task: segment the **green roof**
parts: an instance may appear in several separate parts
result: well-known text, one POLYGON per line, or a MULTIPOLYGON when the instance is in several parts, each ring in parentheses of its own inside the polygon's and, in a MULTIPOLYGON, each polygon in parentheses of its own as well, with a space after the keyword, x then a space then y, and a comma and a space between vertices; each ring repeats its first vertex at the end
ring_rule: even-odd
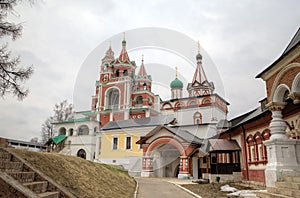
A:
POLYGON ((67 136, 65 135, 59 135, 52 138, 53 141, 56 145, 63 141, 66 137, 67 139, 67 136))
POLYGON ((54 124, 61 123, 69 123, 82 122, 89 121, 91 120, 87 117, 83 117, 83 118, 72 119, 64 121, 56 122, 54 122, 54 124))
POLYGON ((170 83, 170 87, 173 88, 183 88, 183 83, 177 78, 175 79, 170 83))

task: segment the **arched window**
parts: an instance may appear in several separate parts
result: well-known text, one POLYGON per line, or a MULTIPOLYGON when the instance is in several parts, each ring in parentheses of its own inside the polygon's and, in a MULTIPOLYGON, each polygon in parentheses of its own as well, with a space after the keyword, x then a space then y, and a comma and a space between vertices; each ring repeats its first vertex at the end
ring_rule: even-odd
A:
POLYGON ((68 131, 68 136, 73 136, 73 128, 70 128, 68 131))
POLYGON ((116 77, 119 77, 120 73, 118 69, 116 72, 116 77))
POLYGON ((211 100, 209 98, 205 98, 204 100, 203 98, 202 104, 211 104, 211 100))
POLYGON ((138 106, 142 106, 143 102, 143 97, 141 96, 137 96, 136 99, 136 105, 138 106))
POLYGON ((260 132, 256 132, 253 137, 253 135, 249 135, 246 140, 247 140, 248 150, 248 155, 249 163, 259 164, 260 163, 267 163, 267 152, 266 147, 263 143, 263 141, 268 140, 270 136, 270 134, 269 129, 265 129, 262 134, 260 132))
POLYGON ((86 159, 86 154, 85 150, 81 149, 77 152, 77 157, 82 157, 80 158, 86 159))
POLYGON ((66 128, 65 127, 61 127, 59 130, 59 135, 66 135, 66 128))
POLYGON ((152 100, 149 96, 148 98, 148 104, 151 105, 152 105, 152 100))
POLYGON ((187 106, 192 107, 197 107, 198 106, 196 101, 192 101, 188 103, 190 104, 187 106))
POLYGON ((124 70, 124 76, 128 76, 128 70, 124 70))
POLYGON ((98 128, 96 127, 94 127, 94 134, 95 136, 98 130, 98 128))
POLYGON ((183 103, 179 102, 178 101, 175 105, 176 110, 177 109, 182 109, 180 108, 184 107, 183 103))
POLYGON ((106 95, 106 108, 109 109, 118 109, 119 107, 119 90, 115 88, 113 88, 109 90, 106 95))
POLYGON ((81 125, 78 129, 78 135, 89 135, 89 129, 87 125, 81 125))
POLYGON ((194 120, 194 124, 202 124, 202 116, 200 112, 196 112, 193 117, 194 120))
POLYGON ((169 110, 167 109, 172 109, 172 107, 170 103, 165 103, 164 105, 163 103, 162 109, 169 110))

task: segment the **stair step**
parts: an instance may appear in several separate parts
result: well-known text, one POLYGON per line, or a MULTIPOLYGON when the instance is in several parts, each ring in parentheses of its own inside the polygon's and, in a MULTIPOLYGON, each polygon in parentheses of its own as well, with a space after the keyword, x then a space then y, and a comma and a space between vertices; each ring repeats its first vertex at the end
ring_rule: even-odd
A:
POLYGON ((276 182, 275 185, 276 187, 281 188, 293 189, 300 190, 300 183, 288 182, 276 182))
POLYGON ((257 197, 262 198, 291 198, 293 197, 278 194, 267 192, 257 192, 256 195, 257 197))
POLYGON ((35 181, 34 180, 35 173, 33 172, 9 172, 11 173, 7 173, 15 179, 22 183, 31 182, 35 181))
POLYGON ((38 197, 47 198, 59 198, 60 196, 60 192, 56 191, 52 192, 46 192, 38 194, 40 196, 38 197))
POLYGON ((0 151, 0 161, 11 161, 12 155, 9 153, 4 151, 0 151))
POLYGON ((18 172, 22 171, 23 167, 23 163, 22 162, 18 162, 4 161, 0 161, 0 170, 4 172, 18 172))
POLYGON ((37 193, 43 193, 47 191, 48 183, 47 181, 34 181, 36 182, 23 183, 23 187, 24 186, 28 188, 34 192, 37 193))
POLYGON ((271 193, 284 195, 287 196, 296 197, 300 197, 300 192, 299 190, 284 188, 268 187, 267 186, 267 191, 271 193))
POLYGON ((293 182, 300 183, 300 176, 284 176, 284 181, 289 182, 293 182))

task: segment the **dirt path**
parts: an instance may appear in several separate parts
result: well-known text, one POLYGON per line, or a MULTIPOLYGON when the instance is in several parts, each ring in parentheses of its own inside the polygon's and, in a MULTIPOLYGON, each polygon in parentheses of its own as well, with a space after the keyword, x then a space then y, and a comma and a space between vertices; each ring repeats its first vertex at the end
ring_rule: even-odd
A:
POLYGON ((138 194, 138 198, 189 198, 193 198, 195 197, 191 195, 178 187, 174 184, 170 183, 166 180, 157 178, 135 178, 137 181, 139 185, 138 194))

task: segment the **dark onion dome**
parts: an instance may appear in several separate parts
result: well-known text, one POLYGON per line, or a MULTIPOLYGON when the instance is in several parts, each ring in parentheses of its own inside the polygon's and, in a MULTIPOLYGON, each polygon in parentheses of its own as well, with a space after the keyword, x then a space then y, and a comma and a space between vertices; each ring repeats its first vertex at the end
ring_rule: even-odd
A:
POLYGON ((174 88, 183 88, 183 84, 182 81, 181 81, 177 78, 176 78, 170 83, 170 87, 173 89, 174 88))
POLYGON ((196 57, 197 61, 198 59, 202 60, 202 56, 199 52, 196 57))

